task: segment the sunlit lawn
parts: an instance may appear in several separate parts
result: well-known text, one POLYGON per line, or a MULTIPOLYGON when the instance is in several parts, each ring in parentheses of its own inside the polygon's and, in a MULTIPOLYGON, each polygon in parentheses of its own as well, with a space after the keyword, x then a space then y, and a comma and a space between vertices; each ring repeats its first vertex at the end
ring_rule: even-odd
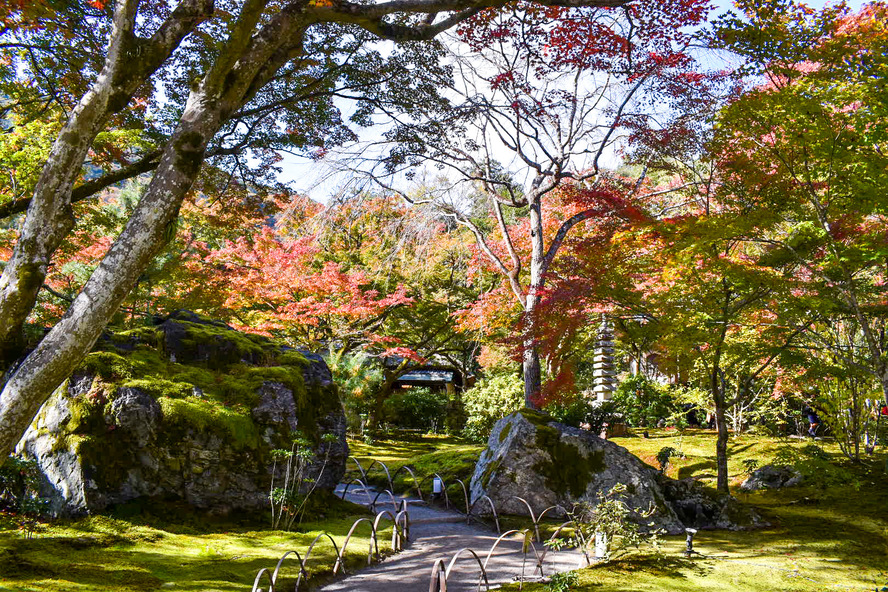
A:
MULTIPOLYGON (((716 590, 753 591, 881 590, 888 585, 888 479, 885 474, 885 455, 883 451, 858 468, 848 464, 832 440, 814 441, 830 458, 830 462, 851 477, 849 482, 840 486, 811 485, 747 494, 737 488, 747 475, 745 460, 755 460, 759 466, 770 463, 781 448, 805 449, 812 441, 741 434, 729 441, 729 473, 734 493, 743 501, 754 505, 773 524, 770 528, 747 532, 703 531, 696 535, 695 548, 702 555, 687 559, 680 553, 684 548, 684 537, 666 537, 662 555, 635 554, 579 572, 580 584, 572 589, 583 592, 716 590)), ((650 430, 648 439, 637 435, 612 439, 655 467, 657 453, 666 445, 680 450, 684 456, 672 459, 666 473, 673 478, 695 477, 712 486, 715 481, 715 431, 689 429, 682 435, 671 429, 650 430)), ((382 459, 393 469, 407 462, 418 469, 419 477, 435 472, 467 478, 472 472, 466 469, 480 452, 481 447, 437 437, 409 443, 381 441, 372 447, 355 443, 354 452, 361 457, 382 459)), ((509 529, 522 526, 521 518, 503 520, 509 529)), ((544 588, 537 584, 523 589, 538 592, 544 588)), ((380 474, 372 473, 372 480, 380 482, 380 474)))
MULTIPOLYGON (((884 452, 859 468, 843 462, 836 447, 830 441, 816 442, 852 479, 841 486, 806 485, 773 492, 742 494, 735 488, 746 475, 745 458, 766 465, 783 446, 801 449, 811 442, 746 435, 731 439, 730 476, 738 498, 755 506, 774 526, 751 532, 707 531, 698 533, 694 546, 703 556, 683 558, 684 538, 667 538, 663 555, 635 554, 579 572, 580 583, 574 590, 589 592, 715 590, 765 591, 878 590, 888 586, 888 480, 884 471, 884 452)), ((195 514, 181 520, 140 515, 134 518, 92 517, 73 522, 45 525, 29 540, 8 521, 0 523, 0 590, 77 592, 166 590, 237 591, 249 589, 259 568, 273 567, 283 553, 294 548, 302 552, 322 529, 333 533, 339 544, 361 510, 354 507, 336 508, 325 502, 324 516, 314 513, 298 533, 272 532, 264 522, 206 523, 195 514)), ((392 472, 407 462, 416 469, 420 480, 435 473, 445 478, 457 503, 462 503, 454 478, 468 481, 481 446, 450 438, 431 436, 409 442, 379 441, 371 445, 351 441, 352 453, 364 462, 371 457, 385 461, 392 472)), ((654 466, 657 452, 666 445, 681 450, 685 457, 673 459, 666 472, 673 477, 696 477, 713 484, 715 473, 714 432, 695 430, 680 435, 671 430, 650 430, 649 439, 637 436, 613 439, 654 466)), ((335 555, 329 542, 322 541, 308 564, 316 581, 331 569, 335 555)), ((370 532, 359 531, 359 539, 350 543, 349 565, 355 568, 365 563, 370 532)), ((396 480, 397 494, 408 489, 412 484, 403 471, 396 480)), ((386 480, 382 472, 375 468, 370 479, 379 485, 386 480)), ((283 571, 291 578, 297 574, 295 562, 283 571)), ((534 584, 523 589, 541 591, 542 587, 534 584)))
MULTIPOLYGON (((143 518, 129 519, 95 516, 71 522, 44 525, 29 539, 17 530, 0 530, 0 590, 19 591, 97 592, 102 591, 137 592, 165 589, 213 592, 249 590, 258 571, 263 568, 273 568, 284 552, 295 549, 303 554, 313 539, 322 531, 331 532, 340 546, 355 519, 363 516, 358 508, 348 507, 323 520, 303 524, 299 533, 274 531, 260 523, 242 526, 219 523, 201 526, 197 517, 184 525, 161 519, 143 518)), ((307 566, 310 575, 321 578, 331 570, 336 556, 331 543, 322 539, 312 553, 307 566)), ((349 544, 347 558, 350 569, 365 565, 369 543, 369 527, 359 531, 349 544)), ((281 589, 291 588, 298 571, 296 562, 287 562, 281 571, 290 585, 281 589)), ((385 533, 380 536, 381 546, 391 537, 385 533)))

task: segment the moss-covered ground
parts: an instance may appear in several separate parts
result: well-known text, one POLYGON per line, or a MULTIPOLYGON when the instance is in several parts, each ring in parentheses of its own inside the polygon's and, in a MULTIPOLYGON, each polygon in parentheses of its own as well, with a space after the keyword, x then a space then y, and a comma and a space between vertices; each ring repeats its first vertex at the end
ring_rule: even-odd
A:
MULTIPOLYGON (((444 480, 448 487, 448 491, 456 492, 459 485, 453 479, 462 479, 468 487, 477 460, 483 446, 466 442, 457 438, 434 435, 428 435, 409 441, 381 440, 368 444, 355 440, 349 440, 351 454, 367 469, 371 459, 382 461, 394 477, 395 493, 404 493, 413 486, 413 481, 409 474, 403 471, 396 475, 400 467, 408 463, 413 470, 418 480, 422 480, 437 474, 444 480)), ((377 466, 368 471, 369 480, 373 485, 387 487, 387 480, 383 471, 377 466)), ((355 464, 348 462, 349 475, 353 477, 357 475, 355 464)), ((423 486, 423 490, 430 491, 428 480, 423 486)))
MULTIPOLYGON (((7 517, 0 517, 0 591, 31 592, 143 592, 168 589, 207 592, 249 591, 258 570, 273 567, 287 550, 296 550, 303 554, 313 539, 322 531, 330 532, 340 546, 355 519, 366 516, 359 507, 326 499, 324 516, 316 512, 295 532, 272 531, 264 521, 210 521, 180 513, 175 515, 139 514, 133 517, 94 516, 78 520, 40 525, 30 539, 7 517)), ((323 580, 334 564, 335 554, 331 543, 324 538, 315 548, 308 562, 308 570, 313 580, 323 580)), ((366 554, 369 547, 369 528, 359 529, 347 548, 347 564, 351 570, 366 564, 366 554)), ((284 580, 291 584, 279 589, 291 589, 298 568, 294 561, 282 570, 284 580)), ((387 552, 391 534, 389 528, 380 536, 380 553, 387 552)))
MULTIPOLYGON (((773 526, 765 529, 745 532, 701 531, 695 537, 695 548, 702 555, 687 559, 682 555, 685 537, 665 537, 662 555, 641 552, 579 571, 579 583, 571 588, 577 592, 682 591, 686 590, 763 591, 888 590, 888 479, 884 449, 859 467, 845 461, 833 442, 787 439, 753 435, 743 435, 731 438, 729 470, 733 491, 741 501, 754 505, 773 526), (737 489, 754 463, 758 466, 785 460, 797 463, 808 476, 808 485, 746 494, 737 489)), ((612 439, 653 466, 658 466, 657 453, 666 446, 680 450, 682 456, 671 458, 666 474, 675 478, 695 477, 712 486, 715 480, 715 432, 704 430, 689 430, 682 434, 668 430, 649 430, 649 438, 633 436, 612 439)), ((352 442, 355 455, 383 459, 391 468, 410 463, 421 476, 457 467, 453 473, 467 480, 472 473, 458 468, 468 466, 483 448, 440 437, 414 442, 379 441, 371 447, 352 442)), ((504 528, 527 527, 519 518, 502 520, 504 528)), ((546 589, 543 585, 524 586, 524 590, 540 592, 546 589)), ((519 590, 517 584, 504 589, 519 590)))
MULTIPOLYGON (((774 526, 762 530, 742 532, 704 531, 697 534, 694 548, 703 555, 685 559, 683 537, 667 537, 660 557, 644 552, 579 571, 579 583, 571 589, 580 592, 720 590, 766 591, 879 590, 888 587, 888 485, 884 451, 861 467, 845 463, 832 443, 788 440, 749 435, 732 439, 730 471, 734 487, 745 477, 749 459, 761 466, 780 458, 794 459, 815 475, 808 485, 745 495, 734 489, 740 499, 757 507, 774 526)), ((175 590, 230 591, 247 589, 260 567, 272 567, 283 552, 290 549, 304 550, 317 533, 325 529, 341 541, 357 515, 353 509, 328 509, 323 517, 316 512, 298 533, 273 532, 263 523, 204 523, 197 518, 99 516, 72 522, 42 525, 30 540, 10 523, 0 518, 0 591, 51 590, 65 592, 175 590)), ((438 473, 446 479, 470 479, 472 464, 483 447, 451 438, 429 437, 407 442, 384 440, 370 445, 351 441, 353 455, 384 460, 392 471, 409 462, 419 477, 438 473)), ((666 472, 675 477, 695 476, 709 482, 714 476, 714 432, 690 431, 681 436, 667 430, 651 430, 651 438, 631 437, 613 439, 654 466, 661 447, 681 448, 685 458, 673 458, 666 472)), ((322 541, 309 566, 319 579, 333 564, 331 544, 322 541)), ((366 559, 367 533, 359 530, 360 538, 350 545, 351 564, 356 566, 366 559)), ((524 590, 542 592, 543 585, 525 585, 524 590)))

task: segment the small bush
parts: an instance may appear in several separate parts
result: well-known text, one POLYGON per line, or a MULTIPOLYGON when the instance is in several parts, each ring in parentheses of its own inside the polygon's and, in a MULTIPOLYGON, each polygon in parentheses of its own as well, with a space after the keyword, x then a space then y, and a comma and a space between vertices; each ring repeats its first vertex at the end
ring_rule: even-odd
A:
POLYGON ((404 391, 397 392, 386 400, 384 406, 384 416, 386 421, 400 428, 425 429, 436 428, 442 425, 448 402, 446 395, 431 392, 429 388, 412 388, 404 391))
POLYGON ((524 406, 524 388, 523 379, 519 374, 494 374, 480 381, 478 385, 464 393, 463 398, 467 418, 464 436, 473 441, 480 442, 486 441, 489 436, 495 422, 509 414, 520 409, 524 406))
POLYGON ((0 509, 8 511, 18 515, 23 518, 34 518, 43 514, 48 510, 49 500, 39 495, 40 472, 36 461, 21 459, 10 455, 0 467, 0 509))
POLYGON ((546 590, 549 592, 569 592, 571 588, 579 583, 579 576, 574 572, 562 572, 553 575, 545 586, 546 590))
POLYGON ((668 446, 662 448, 657 454, 657 459, 661 473, 665 473, 667 467, 671 458, 676 457, 681 457, 681 453, 673 447, 668 446))
POLYGON ((606 493, 599 493, 598 503, 583 502, 577 503, 568 515, 575 526, 574 534, 569 538, 556 538, 546 541, 546 546, 558 550, 564 548, 585 548, 591 551, 595 546, 597 537, 601 537, 604 542, 606 559, 612 559, 638 549, 643 545, 650 546, 656 554, 660 552, 661 529, 641 530, 639 523, 647 523, 655 509, 652 507, 645 511, 630 508, 621 498, 625 497, 628 488, 625 484, 617 483, 606 493))
POLYGON ((579 398, 567 404, 552 404, 546 407, 547 412, 558 421, 566 425, 577 427, 587 424, 593 433, 600 433, 606 424, 612 424, 621 419, 617 406, 613 401, 607 401, 601 402, 584 398, 579 398))
POLYGON ((639 374, 632 376, 621 382, 614 395, 613 400, 618 410, 630 425, 646 427, 656 425, 660 419, 667 419, 680 411, 673 395, 669 388, 639 374))

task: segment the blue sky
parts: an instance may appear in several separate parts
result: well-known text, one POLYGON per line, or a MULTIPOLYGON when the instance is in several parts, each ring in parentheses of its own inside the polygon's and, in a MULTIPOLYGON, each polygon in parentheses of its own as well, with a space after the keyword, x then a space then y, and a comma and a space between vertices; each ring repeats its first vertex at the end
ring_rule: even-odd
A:
MULTIPOLYGON (((322 163, 314 162, 291 155, 284 155, 284 160, 281 164, 283 171, 279 178, 283 181, 291 183, 299 191, 318 201, 326 202, 330 196, 337 188, 338 184, 342 183, 344 179, 326 179, 326 166, 322 163)), ((733 7, 733 0, 713 0, 714 7, 713 16, 723 13, 733 7)), ((806 4, 815 9, 819 9, 828 4, 835 4, 837 2, 821 0, 809 0, 806 4)), ((853 10, 858 10, 865 2, 861 0, 847 0, 846 4, 853 10)), ((377 134, 378 130, 369 132, 377 134)))

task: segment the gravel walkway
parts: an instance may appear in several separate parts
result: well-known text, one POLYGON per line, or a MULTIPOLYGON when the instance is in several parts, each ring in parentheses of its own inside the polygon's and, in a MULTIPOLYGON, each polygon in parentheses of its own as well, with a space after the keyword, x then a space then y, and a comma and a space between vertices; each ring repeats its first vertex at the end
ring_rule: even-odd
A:
MULTIPOLYGON (((424 592, 429 589, 432 567, 439 557, 447 564, 461 548, 473 549, 483 563, 498 536, 494 531, 476 523, 467 526, 464 515, 435 508, 415 499, 408 499, 410 522, 410 541, 403 551, 379 563, 319 588, 323 592, 424 592)), ((527 579, 539 576, 533 551, 526 558, 521 551, 523 536, 503 540, 488 562, 487 569, 491 589, 515 581, 523 574, 527 579)), ((458 559, 447 582, 448 592, 478 590, 480 572, 477 561, 468 552, 458 559)), ((545 575, 577 568, 581 558, 581 553, 572 550, 556 552, 551 551, 546 554, 544 565, 545 575)), ((362 489, 349 487, 347 500, 368 506, 367 493, 362 489)), ((381 496, 377 510, 392 509, 391 501, 383 505, 381 496)), ((544 548, 537 544, 537 552, 542 553, 544 548)), ((528 528, 533 525, 528 517, 528 528)))

